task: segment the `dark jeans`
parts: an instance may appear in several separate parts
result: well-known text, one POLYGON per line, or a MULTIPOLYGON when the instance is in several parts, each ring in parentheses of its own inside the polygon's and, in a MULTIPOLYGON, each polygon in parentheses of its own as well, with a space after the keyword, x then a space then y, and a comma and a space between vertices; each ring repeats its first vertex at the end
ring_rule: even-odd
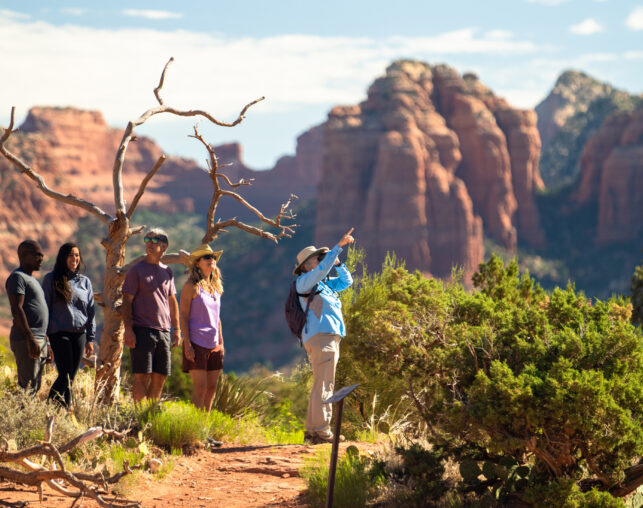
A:
POLYGON ((84 352, 86 341, 85 333, 65 332, 58 332, 50 335, 50 342, 58 374, 57 378, 54 382, 50 390, 48 398, 59 402, 67 408, 71 404, 72 384, 80 365, 81 360, 84 352))

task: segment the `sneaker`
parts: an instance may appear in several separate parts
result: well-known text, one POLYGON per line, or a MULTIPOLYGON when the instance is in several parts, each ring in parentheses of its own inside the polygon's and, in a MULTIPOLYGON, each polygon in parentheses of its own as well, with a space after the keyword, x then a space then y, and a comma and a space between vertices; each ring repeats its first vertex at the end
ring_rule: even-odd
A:
MULTIPOLYGON (((333 443, 335 437, 331 434, 316 434, 313 438, 313 444, 333 443)), ((345 441, 345 437, 341 434, 339 437, 339 442, 341 442, 345 441)))
POLYGON ((207 439, 207 443, 210 447, 217 448, 221 447, 223 444, 223 442, 222 441, 218 441, 212 438, 208 437, 207 439))

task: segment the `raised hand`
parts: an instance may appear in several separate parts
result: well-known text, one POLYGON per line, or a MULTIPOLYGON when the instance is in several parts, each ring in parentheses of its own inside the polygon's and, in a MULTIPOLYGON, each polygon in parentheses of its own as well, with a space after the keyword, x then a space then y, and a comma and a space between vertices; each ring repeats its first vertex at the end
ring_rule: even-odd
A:
POLYGON ((355 228, 351 228, 340 240, 337 244, 339 247, 343 247, 343 246, 354 242, 354 238, 351 235, 355 228))

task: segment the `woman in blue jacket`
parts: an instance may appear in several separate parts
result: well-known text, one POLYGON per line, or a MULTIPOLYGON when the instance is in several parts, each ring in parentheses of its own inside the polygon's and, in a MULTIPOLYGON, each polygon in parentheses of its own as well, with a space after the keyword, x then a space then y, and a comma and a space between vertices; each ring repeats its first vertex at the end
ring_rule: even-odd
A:
MULTIPOLYGON (((333 436, 330 427, 332 412, 332 404, 322 404, 322 401, 333 395, 336 368, 339 357, 339 345, 346 332, 338 293, 346 289, 352 285, 353 280, 349 271, 338 259, 344 245, 354 242, 352 229, 343 236, 333 249, 323 248, 318 249, 313 246, 306 247, 297 255, 297 265, 293 273, 298 276, 296 285, 297 293, 305 295, 312 291, 316 293, 312 300, 308 309, 306 324, 302 333, 302 340, 312 366, 313 376, 313 385, 309 399, 305 428, 305 438, 313 443, 332 442, 333 436), (329 273, 334 266, 338 277, 329 278, 329 273)), ((307 296, 300 296, 300 304, 306 310, 307 296)))
POLYGON ((65 243, 60 247, 53 270, 44 277, 42 284, 49 312, 48 336, 53 353, 58 375, 49 392, 49 399, 57 401, 67 408, 71 402, 72 384, 84 353, 87 357, 93 354, 96 325, 93 288, 90 279, 78 271, 80 267, 85 268, 78 246, 73 243, 65 243))

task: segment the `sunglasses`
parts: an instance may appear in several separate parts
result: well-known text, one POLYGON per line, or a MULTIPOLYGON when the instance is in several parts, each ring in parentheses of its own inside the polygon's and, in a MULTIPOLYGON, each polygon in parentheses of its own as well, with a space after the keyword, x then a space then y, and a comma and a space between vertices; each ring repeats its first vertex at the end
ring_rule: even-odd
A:
POLYGON ((324 253, 321 254, 317 256, 318 261, 320 261, 320 262, 325 258, 326 254, 324 253))
POLYGON ((144 238, 144 242, 147 243, 151 242, 154 244, 158 244, 159 242, 168 243, 168 240, 166 236, 162 235, 158 236, 153 236, 155 237, 145 236, 144 238))
POLYGON ((203 259, 208 260, 216 260, 216 256, 212 254, 207 254, 199 258, 199 260, 203 259))

